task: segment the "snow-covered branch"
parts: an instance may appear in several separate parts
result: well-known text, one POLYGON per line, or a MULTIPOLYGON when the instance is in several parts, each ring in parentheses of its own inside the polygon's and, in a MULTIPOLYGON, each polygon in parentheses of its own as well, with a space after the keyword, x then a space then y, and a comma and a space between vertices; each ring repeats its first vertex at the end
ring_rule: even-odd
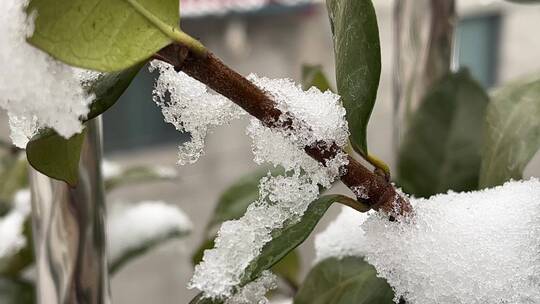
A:
MULTIPOLYGON (((231 100, 261 122, 268 127, 289 130, 299 123, 294 116, 289 113, 283 113, 277 106, 277 102, 268 94, 244 77, 227 66, 214 55, 209 52, 203 56, 198 55, 185 46, 177 44, 171 44, 159 52, 155 57, 174 66, 176 71, 181 71, 205 84, 215 91, 231 100)), ((392 184, 383 177, 376 174, 369 170, 351 156, 347 155, 348 163, 342 167, 343 172, 341 179, 348 187, 355 190, 360 188, 365 190, 358 199, 368 204, 375 210, 382 210, 393 216, 411 213, 412 209, 407 199, 398 194, 392 184)), ((306 153, 324 165, 342 151, 336 144, 329 145, 324 142, 318 142, 304 147, 306 153)))

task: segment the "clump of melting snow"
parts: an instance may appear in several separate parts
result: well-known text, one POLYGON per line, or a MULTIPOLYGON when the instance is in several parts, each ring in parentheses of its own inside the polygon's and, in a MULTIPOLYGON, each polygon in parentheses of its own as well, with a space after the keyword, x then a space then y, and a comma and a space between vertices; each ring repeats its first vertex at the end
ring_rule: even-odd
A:
POLYGON ((16 253, 28 243, 23 233, 24 229, 24 223, 29 214, 31 209, 30 192, 27 188, 23 190, 20 190, 15 194, 13 207, 8 214, 0 218, 0 258, 2 258, 16 253))
POLYGON ((0 11, 0 65, 3 71, 0 75, 0 107, 8 112, 10 120, 11 135, 14 145, 24 148, 29 138, 36 134, 39 128, 46 127, 51 127, 64 137, 69 137, 82 130, 82 125, 79 119, 88 113, 88 106, 93 97, 86 94, 79 81, 75 69, 57 61, 45 53, 27 43, 25 39, 33 33, 33 16, 27 17, 25 11, 28 1, 22 0, 5 0, 0 11))
POLYGON ((179 153, 179 164, 188 164, 196 162, 203 153, 204 143, 206 135, 211 127, 226 124, 239 117, 244 113, 242 109, 221 95, 210 93, 205 85, 181 72, 177 73, 171 65, 157 61, 152 61, 150 71, 158 70, 160 74, 154 89, 154 101, 160 106, 166 122, 171 123, 178 130, 184 132, 189 132, 191 136, 191 140, 181 145, 179 153))
POLYGON ((263 271, 260 277, 244 286, 233 296, 225 301, 225 304, 268 304, 269 302, 265 296, 269 290, 277 288, 277 277, 269 271, 263 271))
POLYGON ((257 257, 264 245, 272 239, 272 232, 300 219, 309 205, 319 194, 319 184, 327 188, 340 175, 342 167, 348 163, 345 153, 338 153, 336 157, 328 160, 325 166, 310 158, 304 151, 305 146, 316 145, 322 149, 328 149, 333 146, 342 147, 347 143, 348 130, 345 118, 345 111, 339 103, 339 97, 329 92, 321 92, 315 88, 305 91, 289 80, 272 80, 251 75, 250 79, 276 101, 279 109, 284 113, 280 120, 287 121, 290 117, 294 117, 292 128, 286 129, 270 129, 253 118, 247 132, 253 140, 253 150, 257 164, 270 163, 276 166, 282 166, 287 170, 284 176, 273 176, 269 175, 261 180, 259 186, 259 199, 250 205, 242 218, 224 223, 218 232, 214 249, 206 250, 201 263, 197 265, 189 287, 202 290, 207 297, 226 299, 237 293, 237 287, 241 282, 245 269, 257 257))
POLYGON ((134 205, 115 205, 112 209, 108 217, 107 227, 108 239, 109 259, 113 261, 121 257, 127 252, 143 247, 148 243, 152 241, 161 240, 175 234, 185 234, 192 230, 192 223, 182 210, 177 207, 161 201, 145 201, 134 205))
POLYGON ((397 299, 402 295, 408 303, 422 304, 426 303, 540 303, 540 183, 536 178, 528 181, 509 182, 502 186, 476 192, 440 194, 427 199, 411 199, 416 215, 409 220, 391 223, 382 215, 371 213, 369 217, 344 209, 338 219, 316 238, 317 259, 321 259, 332 256, 359 255, 375 266, 380 276, 384 277, 395 290, 397 299))

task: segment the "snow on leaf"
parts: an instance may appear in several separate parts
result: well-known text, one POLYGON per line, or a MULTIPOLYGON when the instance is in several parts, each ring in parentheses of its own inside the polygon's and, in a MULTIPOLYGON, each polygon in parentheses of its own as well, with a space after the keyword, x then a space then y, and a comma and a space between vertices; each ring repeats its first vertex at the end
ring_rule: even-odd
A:
POLYGON ((132 206, 120 205, 112 209, 107 223, 109 258, 112 271, 121 266, 125 261, 154 246, 164 241, 173 237, 187 234, 192 228, 192 224, 186 215, 179 208, 160 201, 144 201, 132 206))
POLYGON ((336 157, 328 160, 325 166, 310 158, 304 151, 305 146, 316 145, 322 149, 327 149, 333 146, 343 147, 347 142, 348 133, 345 118, 345 111, 339 103, 339 97, 329 91, 323 93, 314 87, 304 92, 300 86, 287 79, 272 80, 251 75, 249 79, 271 96, 283 114, 280 119, 284 122, 293 118, 291 129, 270 129, 253 118, 247 132, 253 140, 253 151, 258 164, 268 163, 285 168, 286 172, 280 176, 268 175, 261 180, 259 186, 259 198, 249 206, 243 217, 222 224, 215 242, 215 248, 204 251, 202 262, 196 266, 194 275, 188 287, 202 290, 205 297, 217 299, 227 299, 235 294, 239 285, 243 285, 245 271, 260 254, 265 245, 272 240, 273 232, 299 221, 308 207, 319 196, 319 184, 327 188, 340 175, 342 167, 348 162, 344 153, 338 153, 336 157))
POLYGON ((482 191, 440 194, 427 199, 411 199, 416 215, 410 219, 390 223, 384 216, 372 212, 369 216, 344 210, 335 222, 316 239, 317 259, 351 255, 362 256, 377 269, 378 274, 387 280, 396 293, 396 299, 403 296, 407 303, 415 304, 434 303, 465 303, 469 304, 492 303, 540 303, 540 181, 536 179, 525 181, 513 181, 500 186, 482 191))
POLYGON ((78 79, 76 70, 55 60, 26 42, 27 37, 31 35, 33 31, 34 16, 27 16, 25 12, 27 1, 17 0, 6 0, 0 13, 0 65, 4 72, 0 74, 0 107, 9 113, 12 132, 11 136, 14 143, 18 146, 24 148, 29 138, 33 136, 39 128, 50 127, 54 129, 61 135, 67 138, 82 130, 82 125, 79 119, 88 113, 88 106, 92 98, 83 89, 78 79))

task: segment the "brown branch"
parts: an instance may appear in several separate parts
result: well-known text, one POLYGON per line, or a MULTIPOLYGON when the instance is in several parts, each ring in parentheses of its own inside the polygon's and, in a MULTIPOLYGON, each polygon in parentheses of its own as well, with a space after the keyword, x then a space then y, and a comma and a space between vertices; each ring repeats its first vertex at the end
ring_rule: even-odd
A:
MULTIPOLYGON (((283 113, 275 107, 275 102, 264 92, 241 75, 222 63, 216 56, 209 52, 203 56, 198 55, 184 46, 177 44, 171 44, 156 54, 155 58, 173 65, 177 71, 181 71, 205 84, 215 91, 226 97, 241 107, 247 112, 269 127, 280 128, 287 128, 292 125, 292 121, 278 122, 283 113)), ((368 198, 358 197, 356 198, 369 205, 372 209, 384 211, 393 216, 408 214, 413 210, 407 199, 397 194, 396 190, 385 178, 373 173, 353 158, 348 156, 349 163, 345 167, 341 179, 353 192, 360 187, 368 198)), ((335 157, 340 148, 335 145, 325 150, 318 145, 305 147, 306 153, 324 165, 328 159, 335 157)))

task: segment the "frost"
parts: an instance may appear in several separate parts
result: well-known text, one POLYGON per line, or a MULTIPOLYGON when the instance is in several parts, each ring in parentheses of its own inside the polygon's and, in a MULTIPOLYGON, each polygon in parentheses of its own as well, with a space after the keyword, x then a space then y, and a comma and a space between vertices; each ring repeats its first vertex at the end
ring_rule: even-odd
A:
POLYGON ((107 224, 109 256, 110 260, 115 260, 121 257, 127 252, 142 247, 149 242, 165 238, 173 234, 184 234, 192 230, 192 224, 188 217, 178 207, 167 204, 161 201, 145 201, 134 205, 124 205, 116 206, 111 211, 107 224))
POLYGON ((244 113, 242 109, 222 96, 208 92, 205 85, 181 72, 177 73, 171 65, 157 61, 152 61, 150 71, 159 70, 160 74, 155 86, 154 92, 154 101, 160 106, 166 122, 170 123, 175 126, 177 130, 184 132, 189 132, 191 136, 191 140, 181 145, 179 153, 179 164, 188 164, 196 162, 203 153, 204 143, 206 135, 211 127, 226 124, 239 117, 244 113), (170 100, 166 99, 170 96, 170 100))
POLYGON ((366 199, 366 200, 369 199, 368 191, 365 186, 361 185, 350 188, 352 191, 354 193, 357 198, 366 199))
POLYGON ((321 259, 330 256, 343 256, 349 254, 365 256, 366 260, 375 266, 380 276, 385 277, 396 292, 396 297, 403 296, 408 303, 424 304, 431 303, 540 303, 540 183, 536 178, 528 181, 509 182, 502 186, 476 192, 439 194, 428 199, 412 199, 415 216, 409 220, 391 223, 383 216, 373 212, 369 217, 359 214, 355 215, 350 211, 344 211, 328 229, 317 237, 317 258, 321 259))
POLYGON ((345 111, 339 103, 339 97, 329 92, 320 92, 315 87, 305 92, 290 80, 272 80, 251 75, 250 79, 276 101, 279 109, 284 113, 280 120, 285 124, 292 117, 296 118, 288 128, 270 129, 253 118, 247 132, 253 140, 254 161, 260 164, 267 163, 284 167, 287 172, 282 176, 273 176, 269 175, 261 180, 259 186, 259 199, 250 205, 243 217, 237 220, 225 222, 218 231, 214 249, 206 250, 201 263, 197 265, 189 287, 202 290, 207 297, 225 299, 234 295, 246 268, 259 254, 264 245, 272 240, 273 232, 300 219, 311 202, 319 196, 319 184, 327 188, 342 172, 342 168, 347 162, 346 154, 339 152, 323 166, 308 156, 303 147, 315 145, 322 149, 342 147, 347 143, 348 131, 345 119, 345 111))
POLYGON ((277 288, 277 277, 269 271, 264 271, 259 278, 249 283, 243 287, 233 296, 225 301, 225 304, 268 304, 269 302, 265 296, 268 291, 277 288))
POLYGON ((10 118, 11 136, 14 143, 18 146, 24 148, 29 138, 35 134, 39 128, 50 127, 54 129, 62 136, 69 137, 81 131, 82 125, 79 119, 88 113, 88 105, 92 99, 83 89, 80 84, 75 69, 57 61, 45 53, 30 45, 26 41, 33 31, 33 17, 28 18, 25 12, 27 1, 21 0, 5 0, 0 15, 0 65, 3 71, 0 75, 0 107, 8 112, 10 118))
POLYGON ((30 196, 30 192, 27 188, 23 190, 19 190, 15 195, 13 209, 6 215, 0 219, 0 259, 16 253, 25 246, 27 241, 23 233, 24 227, 24 223, 29 214, 31 209, 30 196))

